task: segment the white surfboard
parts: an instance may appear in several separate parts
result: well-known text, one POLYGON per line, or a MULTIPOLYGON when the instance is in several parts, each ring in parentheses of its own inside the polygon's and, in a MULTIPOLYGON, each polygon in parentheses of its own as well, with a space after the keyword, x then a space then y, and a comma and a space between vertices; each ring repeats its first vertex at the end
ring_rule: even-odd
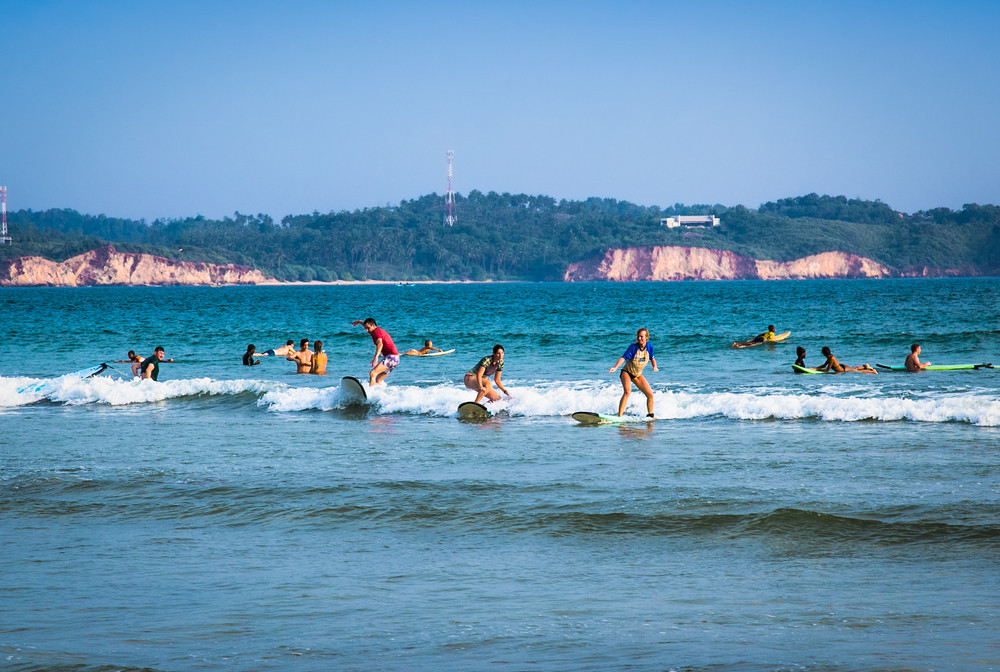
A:
POLYGON ((455 349, 451 349, 440 352, 434 352, 416 355, 422 357, 433 357, 447 355, 455 352, 455 349))
POLYGON ((107 364, 103 363, 80 370, 65 374, 56 378, 33 384, 19 389, 17 393, 30 393, 28 394, 43 392, 52 387, 59 381, 75 378, 85 379, 99 374, 108 368, 107 364))
POLYGON ((367 402, 367 394, 362 384, 357 378, 347 376, 342 378, 341 387, 341 393, 346 401, 350 404, 362 404, 367 402))

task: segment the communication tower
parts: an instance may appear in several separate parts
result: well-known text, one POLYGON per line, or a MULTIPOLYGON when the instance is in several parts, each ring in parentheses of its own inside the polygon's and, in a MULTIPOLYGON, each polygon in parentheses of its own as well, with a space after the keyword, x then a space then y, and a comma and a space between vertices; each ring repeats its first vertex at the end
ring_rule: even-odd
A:
POLYGON ((448 183, 447 200, 446 200, 448 212, 444 222, 449 226, 453 226, 457 219, 454 214, 454 193, 452 187, 452 162, 454 151, 452 150, 447 150, 448 170, 448 183))
POLYGON ((0 211, 2 211, 2 228, 0 228, 0 244, 12 244, 12 238, 8 236, 7 223, 6 196, 7 187, 3 186, 0 186, 0 211))

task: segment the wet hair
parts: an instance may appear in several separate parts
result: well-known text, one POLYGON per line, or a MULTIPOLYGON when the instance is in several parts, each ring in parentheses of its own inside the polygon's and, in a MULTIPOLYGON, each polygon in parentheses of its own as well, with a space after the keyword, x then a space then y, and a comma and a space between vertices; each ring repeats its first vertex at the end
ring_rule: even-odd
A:
POLYGON ((135 356, 135 351, 133 350, 129 350, 127 354, 127 356, 131 358, 131 357, 135 356))
POLYGON ((432 347, 432 341, 430 340, 425 340, 425 347, 432 347))
POLYGON ((917 349, 921 347, 920 346, 918 343, 915 343, 911 345, 911 352, 916 352, 917 349))
POLYGON ((322 349, 322 341, 320 340, 316 340, 313 345, 314 345, 314 351, 319 353, 322 349))
POLYGON ((154 354, 157 352, 165 352, 164 348, 161 346, 157 346, 154 350, 154 354))
POLYGON ((300 347, 304 347, 309 341, 309 339, 307 338, 302 338, 300 341, 300 347))
POLYGON ((832 353, 829 347, 825 346, 824 346, 821 351, 824 356, 828 356, 832 355, 832 353))
POLYGON ((775 326, 773 325, 768 325, 768 331, 772 332, 775 331, 775 326))
POLYGON ((371 317, 367 317, 363 322, 363 324, 374 327, 377 327, 377 324, 374 318, 371 317))
POLYGON ((249 344, 247 347, 247 351, 248 353, 252 353, 255 352, 255 345, 253 344, 249 344))
POLYGON ((804 347, 800 346, 799 345, 796 349, 796 353, 801 355, 805 354, 806 351, 804 347))
POLYGON ((290 339, 286 341, 286 345, 293 345, 294 343, 295 342, 291 339, 290 339))
POLYGON ((503 346, 499 344, 495 344, 492 350, 492 354, 496 355, 498 351, 502 351, 505 350, 503 346))

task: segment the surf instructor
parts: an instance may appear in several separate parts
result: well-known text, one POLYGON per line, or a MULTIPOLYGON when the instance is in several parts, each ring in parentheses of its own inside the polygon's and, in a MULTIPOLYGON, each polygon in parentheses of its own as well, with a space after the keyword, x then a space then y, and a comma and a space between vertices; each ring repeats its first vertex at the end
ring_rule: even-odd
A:
POLYGON ((491 403, 500 400, 500 395, 494 390, 489 378, 492 374, 496 385, 506 396, 510 397, 509 391, 502 385, 501 376, 504 363, 504 347, 497 343, 493 348, 491 355, 484 357, 469 371, 464 375, 464 383, 467 388, 478 391, 475 403, 479 403, 486 396, 491 403))
POLYGON ((142 361, 140 366, 141 378, 156 381, 158 380, 159 364, 164 359, 165 353, 163 346, 157 346, 154 350, 153 355, 142 361))
POLYGON ((652 344, 648 342, 650 334, 646 328, 640 328, 636 335, 636 342, 631 345, 608 372, 613 373, 624 364, 620 375, 620 379, 623 387, 623 393, 619 403, 618 416, 621 417, 624 413, 633 383, 646 396, 647 418, 653 418, 653 393, 648 382, 643 376, 642 372, 647 363, 651 363, 653 372, 658 371, 652 344))

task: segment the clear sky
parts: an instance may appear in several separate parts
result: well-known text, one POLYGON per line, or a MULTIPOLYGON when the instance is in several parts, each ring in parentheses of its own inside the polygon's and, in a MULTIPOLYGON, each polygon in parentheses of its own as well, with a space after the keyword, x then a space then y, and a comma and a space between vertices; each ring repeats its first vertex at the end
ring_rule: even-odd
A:
POLYGON ((147 219, 265 213, 275 216, 375 207, 446 190, 446 150, 454 150, 454 189, 540 194, 562 199, 609 197, 646 205, 714 203, 755 207, 766 201, 813 192, 878 200, 904 212, 974 203, 1000 204, 1000 2, 995 0, 887 1, 512 1, 218 1, 0 0, 0 183, 8 186, 9 209, 71 208, 91 214, 147 219))

